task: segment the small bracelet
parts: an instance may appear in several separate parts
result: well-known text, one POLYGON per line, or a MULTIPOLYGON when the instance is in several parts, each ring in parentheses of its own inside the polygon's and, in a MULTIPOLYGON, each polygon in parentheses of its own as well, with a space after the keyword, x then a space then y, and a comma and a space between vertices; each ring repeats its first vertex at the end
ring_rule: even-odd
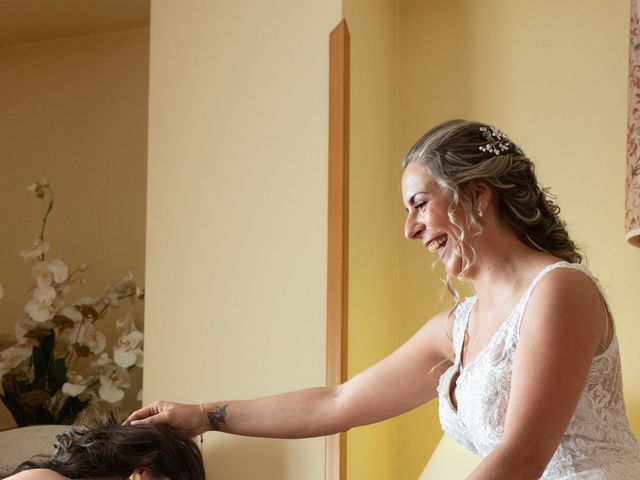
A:
POLYGON ((206 424, 206 417, 203 403, 200 403, 201 419, 201 426, 203 429, 203 431, 207 431, 206 424))
POLYGON ((205 419, 205 414, 204 407, 202 403, 200 403, 201 417, 201 425, 204 429, 203 433, 202 431, 199 436, 200 444, 200 449, 202 455, 203 453, 203 443, 204 441, 203 434, 206 430, 205 419))

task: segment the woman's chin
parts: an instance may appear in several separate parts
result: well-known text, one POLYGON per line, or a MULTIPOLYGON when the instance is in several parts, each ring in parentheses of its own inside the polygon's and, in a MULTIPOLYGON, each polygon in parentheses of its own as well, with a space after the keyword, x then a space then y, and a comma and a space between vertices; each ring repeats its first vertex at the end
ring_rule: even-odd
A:
POLYGON ((462 273, 463 267, 463 262, 461 257, 454 253, 446 252, 440 259, 440 261, 444 267, 449 277, 458 277, 462 273))

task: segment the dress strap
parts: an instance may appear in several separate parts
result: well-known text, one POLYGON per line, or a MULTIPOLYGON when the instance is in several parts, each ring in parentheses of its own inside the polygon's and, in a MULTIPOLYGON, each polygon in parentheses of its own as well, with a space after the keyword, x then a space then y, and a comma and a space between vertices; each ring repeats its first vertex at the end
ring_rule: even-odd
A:
POLYGON ((581 271, 591 279, 597 287, 606 309, 608 315, 611 316, 608 306, 602 294, 601 288, 596 278, 591 273, 587 266, 580 264, 563 261, 559 261, 559 262, 549 265, 537 274, 521 298, 516 307, 517 312, 515 330, 518 335, 519 335, 521 325, 525 310, 532 292, 540 281, 549 273, 554 270, 561 268, 566 268, 581 271))
POLYGON ((459 364, 467 325, 470 311, 477 300, 477 296, 472 296, 464 299, 455 309, 452 330, 452 335, 455 357, 455 364, 459 364))

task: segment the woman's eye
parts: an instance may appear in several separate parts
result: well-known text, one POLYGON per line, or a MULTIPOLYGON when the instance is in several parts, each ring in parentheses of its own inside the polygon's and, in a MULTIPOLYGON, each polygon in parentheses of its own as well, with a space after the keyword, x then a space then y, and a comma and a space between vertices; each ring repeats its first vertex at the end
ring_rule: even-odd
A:
POLYGON ((416 204, 415 203, 415 208, 422 211, 426 207, 427 203, 426 201, 423 201, 416 204))

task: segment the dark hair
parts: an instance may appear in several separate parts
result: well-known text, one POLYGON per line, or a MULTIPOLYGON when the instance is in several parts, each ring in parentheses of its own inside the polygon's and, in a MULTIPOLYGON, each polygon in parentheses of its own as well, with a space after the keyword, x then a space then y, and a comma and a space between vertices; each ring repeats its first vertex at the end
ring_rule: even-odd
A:
POLYGON ((180 436, 175 429, 164 425, 146 425, 124 426, 119 423, 112 414, 103 414, 94 421, 81 426, 72 427, 56 437, 55 445, 56 451, 51 457, 31 460, 21 464, 14 473, 35 468, 43 468, 52 470, 71 479, 100 477, 110 475, 130 475, 138 468, 146 467, 156 475, 164 476, 172 480, 205 480, 205 475, 202 457, 195 443, 180 436))
MULTIPOLYGON (((438 184, 451 193, 452 199, 448 212, 451 221, 460 231, 460 243, 467 237, 471 239, 481 233, 482 227, 477 217, 477 209, 469 188, 473 181, 485 181, 490 185, 496 199, 495 206, 501 218, 524 243, 537 250, 549 253, 568 262, 577 263, 582 262, 582 256, 566 230, 566 225, 559 217, 560 208, 553 203, 553 196, 538 184, 533 163, 520 148, 494 127, 479 122, 460 120, 450 120, 434 127, 416 142, 407 154, 403 162, 403 168, 412 163, 423 165, 438 184), (459 204, 466 215, 465 225, 454 213, 459 204)), ((463 274, 475 262, 475 251, 470 244, 471 258, 464 258, 463 274)))

